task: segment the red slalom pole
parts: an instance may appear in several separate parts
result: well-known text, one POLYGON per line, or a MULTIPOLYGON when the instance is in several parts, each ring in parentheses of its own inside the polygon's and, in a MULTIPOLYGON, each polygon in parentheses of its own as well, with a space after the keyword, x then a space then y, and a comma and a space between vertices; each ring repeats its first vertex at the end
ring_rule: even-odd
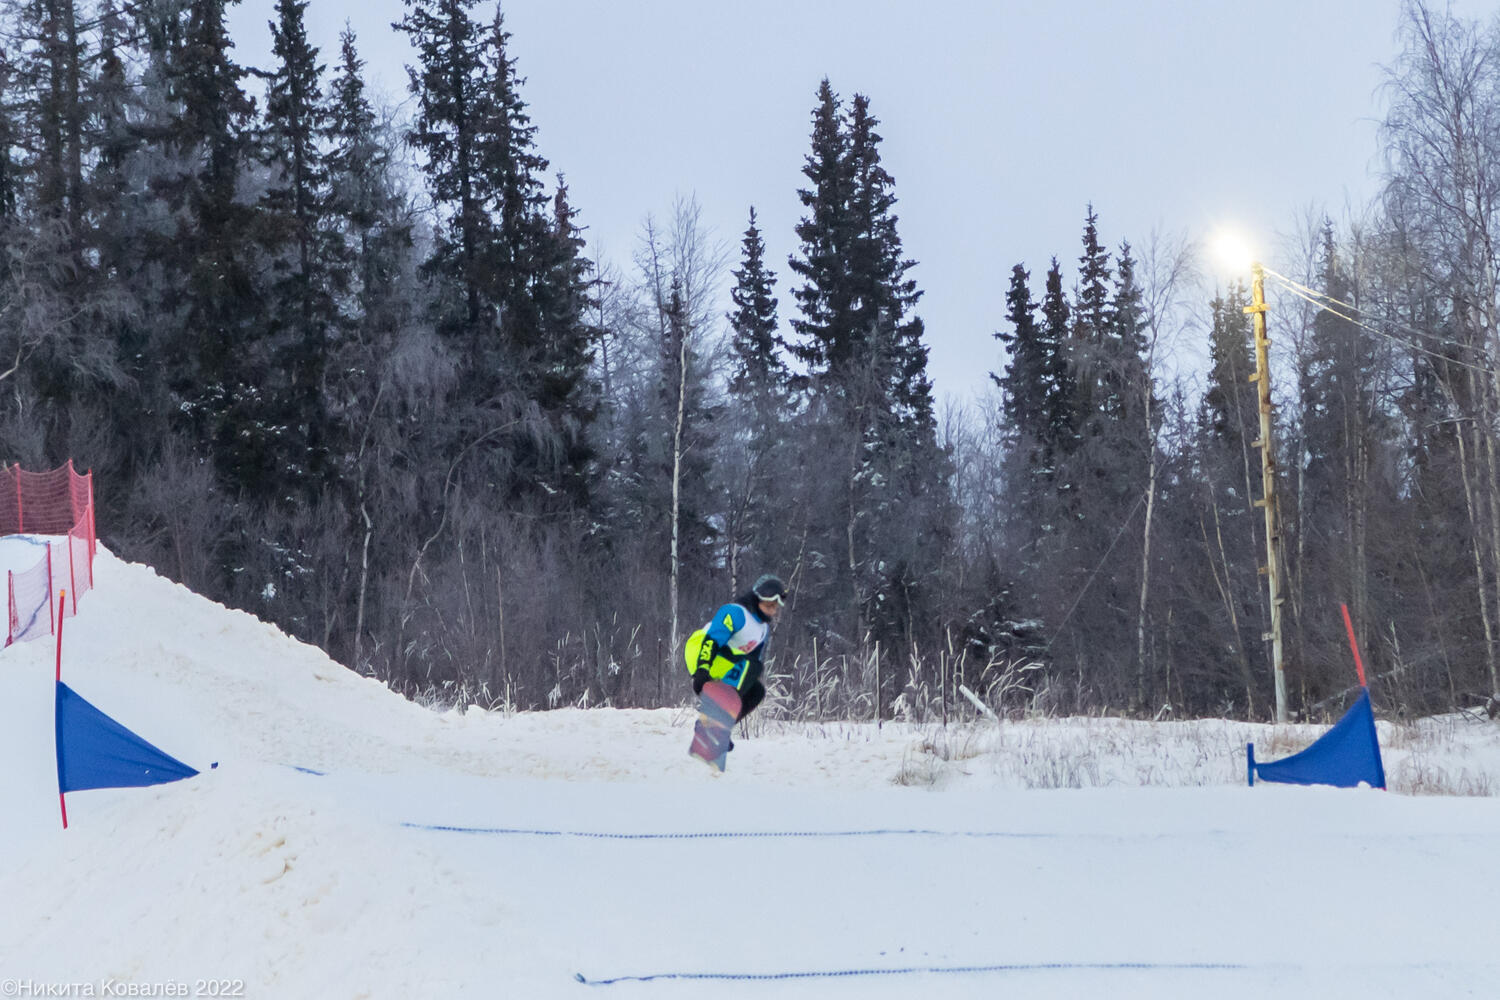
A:
POLYGON ((59 798, 63 829, 68 827, 65 794, 62 788, 62 736, 60 727, 61 721, 57 716, 61 682, 61 655, 63 622, 65 618, 66 600, 66 590, 60 592, 56 636, 56 675, 55 698, 55 732, 59 788, 59 798))
POLYGON ((66 613, 66 590, 61 590, 59 594, 59 607, 56 634, 56 679, 59 683, 61 679, 61 657, 63 624, 66 613))
POLYGON ((1341 609, 1351 649, 1355 662, 1361 687, 1368 687, 1365 671, 1357 644, 1351 618, 1346 604, 1341 604, 1341 609))

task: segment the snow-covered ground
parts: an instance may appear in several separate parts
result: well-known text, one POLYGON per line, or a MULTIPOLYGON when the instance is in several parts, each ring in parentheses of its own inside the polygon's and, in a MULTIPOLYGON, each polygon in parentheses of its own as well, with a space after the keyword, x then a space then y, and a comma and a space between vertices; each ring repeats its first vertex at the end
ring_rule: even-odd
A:
MULTIPOLYGON (((166 995, 301 998, 801 997, 1426 998, 1500 995, 1493 870, 1500 848, 1500 724, 1463 716, 1379 729, 1393 792, 1244 785, 1244 742, 1268 759, 1305 745, 1318 730, 1221 722, 1149 724, 1097 719, 925 726, 757 722, 741 737, 722 778, 688 757, 688 710, 569 710, 532 714, 435 712, 408 702, 245 614, 228 610, 100 549, 95 586, 66 625, 62 675, 82 696, 203 774, 172 785, 70 794, 68 831, 59 826, 52 730, 53 642, 41 639, 0 653, 0 996, 166 995)), ((26 564, 25 542, 0 541, 0 567, 26 564)))

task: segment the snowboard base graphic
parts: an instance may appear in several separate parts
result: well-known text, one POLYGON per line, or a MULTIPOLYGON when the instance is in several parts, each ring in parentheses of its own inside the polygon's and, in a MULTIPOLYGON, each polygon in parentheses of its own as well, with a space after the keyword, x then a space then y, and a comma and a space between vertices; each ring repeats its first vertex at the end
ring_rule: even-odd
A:
POLYGON ((703 686, 699 698, 698 715, 689 754, 702 760, 719 772, 724 771, 732 728, 740 712, 741 700, 738 691, 721 681, 710 681, 703 686))

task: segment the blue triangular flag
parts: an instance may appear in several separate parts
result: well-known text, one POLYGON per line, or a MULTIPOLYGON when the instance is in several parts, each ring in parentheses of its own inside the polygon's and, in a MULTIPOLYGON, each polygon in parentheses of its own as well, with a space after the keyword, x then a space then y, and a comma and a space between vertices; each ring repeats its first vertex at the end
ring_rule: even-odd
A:
POLYGON ((1353 788, 1364 782, 1373 788, 1384 788, 1386 782, 1368 690, 1364 688, 1359 698, 1333 727, 1308 748, 1297 754, 1276 762, 1264 763, 1254 760, 1253 749, 1249 751, 1251 783, 1256 778, 1267 781, 1308 785, 1319 784, 1353 788))
POLYGON ((57 681, 56 734, 58 780, 60 793, 102 788, 148 786, 195 776, 197 771, 161 751, 94 706, 62 682, 57 681))

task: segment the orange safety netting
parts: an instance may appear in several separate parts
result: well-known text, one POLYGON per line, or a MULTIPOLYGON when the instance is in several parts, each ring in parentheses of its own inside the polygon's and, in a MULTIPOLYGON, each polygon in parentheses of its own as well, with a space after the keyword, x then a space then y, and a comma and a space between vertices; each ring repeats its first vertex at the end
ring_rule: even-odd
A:
POLYGON ((58 614, 56 603, 60 592, 66 592, 62 615, 76 613, 78 597, 92 586, 92 567, 96 544, 91 473, 78 474, 70 462, 50 472, 31 473, 14 466, 0 466, 0 536, 21 536, 42 550, 36 563, 28 569, 7 571, 7 626, 5 644, 52 634, 58 614))

